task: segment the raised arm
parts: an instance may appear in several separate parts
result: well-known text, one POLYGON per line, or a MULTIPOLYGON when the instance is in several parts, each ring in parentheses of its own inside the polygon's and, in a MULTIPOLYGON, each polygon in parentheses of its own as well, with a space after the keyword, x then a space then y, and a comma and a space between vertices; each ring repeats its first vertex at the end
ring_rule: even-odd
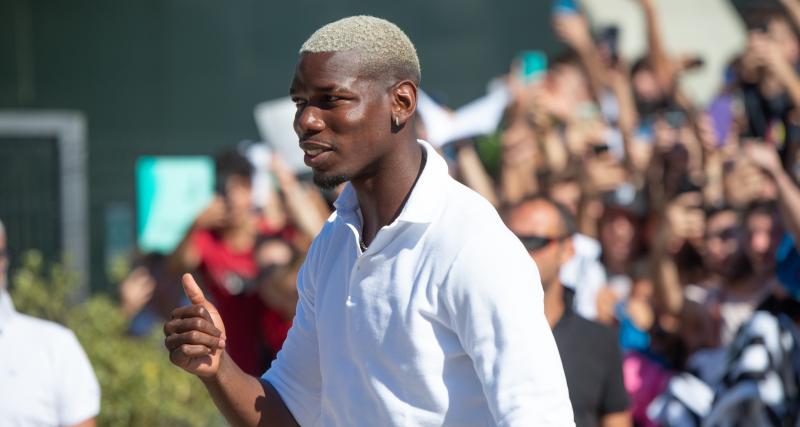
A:
POLYGON ((597 47, 591 35, 589 26, 585 18, 582 14, 575 13, 573 14, 564 14, 556 16, 553 21, 553 27, 555 32, 560 39, 577 53, 579 59, 587 74, 592 91, 596 99, 600 99, 603 90, 610 85, 609 80, 608 69, 603 63, 598 51, 597 47))
POLYGON ((787 11, 790 17, 792 22, 796 28, 800 28, 800 0, 780 0, 781 3, 787 11))
POLYGON ((229 356, 225 351, 225 328, 218 311, 205 297, 191 275, 185 274, 183 278, 183 288, 192 305, 179 308, 173 311, 172 319, 164 325, 166 347, 170 354, 170 361, 188 372, 198 376, 206 387, 216 405, 232 426, 296 426, 297 424, 279 395, 270 384, 244 373, 229 356))
POLYGON ((789 231, 794 238, 796 247, 800 250, 800 190, 789 175, 783 168, 776 149, 770 145, 762 142, 749 142, 745 149, 746 157, 762 169, 774 181, 778 191, 778 204, 784 221, 789 231))
POLYGON ((180 272, 191 271, 197 268, 201 261, 200 254, 194 247, 192 243, 192 236, 195 231, 205 229, 222 226, 227 219, 224 200, 219 196, 215 196, 206 208, 200 213, 187 230, 182 239, 168 258, 168 269, 177 276, 180 272))
POLYGON ((672 61, 666 49, 663 39, 661 24, 658 18, 654 3, 654 0, 639 0, 645 19, 648 47, 647 57, 651 64, 655 73, 657 79, 663 90, 667 91, 672 89, 674 85, 675 71, 672 61))

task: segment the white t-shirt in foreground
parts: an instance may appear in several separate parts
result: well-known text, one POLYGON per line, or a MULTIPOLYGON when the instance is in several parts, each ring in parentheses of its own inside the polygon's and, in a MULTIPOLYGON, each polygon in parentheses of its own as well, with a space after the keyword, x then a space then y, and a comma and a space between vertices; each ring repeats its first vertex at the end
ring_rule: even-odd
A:
POLYGON ((301 426, 574 426, 566 383, 558 351, 543 312, 543 293, 536 267, 518 240, 504 225, 490 203, 449 177, 445 161, 426 143, 421 141, 427 152, 427 163, 398 219, 381 229, 367 251, 362 254, 358 245, 361 222, 356 193, 349 184, 336 202, 337 209, 313 243, 298 279, 299 300, 294 324, 275 362, 263 377, 275 387, 301 426))
POLYGON ((17 313, 7 292, 0 288, 0 427, 71 426, 97 416, 100 408, 100 389, 89 361, 74 334, 68 329, 58 324, 17 313))

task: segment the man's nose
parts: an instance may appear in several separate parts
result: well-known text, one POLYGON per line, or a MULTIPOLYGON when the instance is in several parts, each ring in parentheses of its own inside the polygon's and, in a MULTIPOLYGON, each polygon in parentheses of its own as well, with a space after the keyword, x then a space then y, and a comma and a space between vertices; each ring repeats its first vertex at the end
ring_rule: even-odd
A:
POLYGON ((296 133, 302 138, 303 135, 312 134, 319 132, 325 128, 325 124, 320 116, 320 112, 318 108, 311 106, 305 106, 297 111, 294 124, 296 133))

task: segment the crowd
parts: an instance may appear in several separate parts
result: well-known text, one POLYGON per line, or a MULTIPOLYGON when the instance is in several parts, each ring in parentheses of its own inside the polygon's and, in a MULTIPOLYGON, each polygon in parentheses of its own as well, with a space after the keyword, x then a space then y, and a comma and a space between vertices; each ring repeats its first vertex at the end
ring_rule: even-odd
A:
MULTIPOLYGON (((689 425, 794 425, 800 417, 800 193, 800 60, 800 0, 781 0, 781 8, 748 10, 742 17, 748 29, 746 47, 727 67, 723 85, 709 107, 694 106, 678 84, 686 71, 702 65, 701 59, 667 53, 654 0, 637 0, 646 20, 648 47, 644 56, 631 63, 618 55, 613 28, 593 32, 579 8, 567 8, 553 16, 553 30, 566 47, 537 79, 520 79, 522 64, 515 62, 504 83, 509 99, 494 135, 445 141, 440 147, 450 163, 451 174, 491 202, 537 263, 545 290, 545 311, 559 346, 578 425, 684 426, 689 425)), ((123 311, 131 317, 131 332, 141 334, 161 323, 180 302, 179 275, 196 270, 226 323, 228 352, 245 372, 260 376, 277 353, 292 321, 297 296, 294 284, 306 251, 332 210, 336 192, 322 192, 290 172, 277 155, 268 166, 277 183, 263 209, 253 209, 253 165, 236 149, 216 157, 216 198, 196 219, 175 252, 167 256, 145 255, 120 287, 123 311)), ((422 118, 417 134, 425 140, 431 124, 422 118)))

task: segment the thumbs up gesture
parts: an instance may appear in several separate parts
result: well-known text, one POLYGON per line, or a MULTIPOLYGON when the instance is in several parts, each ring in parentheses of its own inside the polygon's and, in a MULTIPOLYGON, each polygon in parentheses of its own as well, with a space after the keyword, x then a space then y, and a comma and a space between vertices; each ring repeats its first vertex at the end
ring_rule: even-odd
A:
POLYGON ((211 377, 217 373, 224 351, 226 335, 224 326, 218 311, 206 298, 191 274, 184 274, 182 281, 184 291, 192 305, 177 308, 172 313, 171 319, 164 325, 165 345, 170 354, 170 360, 176 365, 189 372, 202 377, 211 377))

